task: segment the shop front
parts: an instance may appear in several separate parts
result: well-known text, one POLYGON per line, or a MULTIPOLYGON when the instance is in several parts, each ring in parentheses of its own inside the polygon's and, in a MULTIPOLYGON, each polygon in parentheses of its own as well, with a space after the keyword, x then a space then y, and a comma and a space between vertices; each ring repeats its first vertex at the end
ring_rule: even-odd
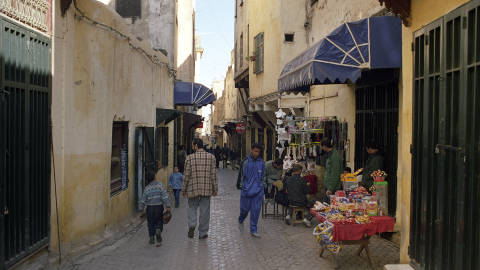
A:
POLYGON ((214 102, 216 98, 212 90, 201 84, 190 82, 176 81, 174 87, 174 103, 176 107, 182 107, 191 108, 187 111, 183 112, 181 118, 175 122, 175 138, 179 138, 181 139, 176 139, 178 144, 184 146, 187 153, 192 153, 192 148, 191 143, 195 135, 195 131, 198 125, 202 123, 202 117, 192 112, 196 111, 200 108, 214 102))
POLYGON ((393 231, 395 222, 396 184, 396 177, 398 150, 397 136, 398 118, 398 77, 402 61, 401 50, 401 22, 399 18, 388 16, 377 16, 343 24, 323 39, 285 65, 279 79, 279 90, 281 94, 302 93, 307 96, 307 105, 304 116, 296 115, 292 107, 277 111, 277 147, 287 164, 302 163, 308 172, 315 168, 312 163, 324 168, 329 166, 330 151, 335 151, 343 162, 342 175, 337 175, 342 187, 336 192, 326 194, 321 191, 316 207, 312 208, 311 213, 321 222, 314 233, 323 250, 338 254, 344 245, 360 245, 359 253, 365 250, 369 259, 369 240, 371 236, 380 233, 393 231), (373 157, 380 154, 384 157, 374 170, 370 170, 373 157), (356 171, 347 175, 347 166, 356 171), (321 141, 327 144, 322 148, 321 141), (370 153, 366 154, 368 144, 370 153))

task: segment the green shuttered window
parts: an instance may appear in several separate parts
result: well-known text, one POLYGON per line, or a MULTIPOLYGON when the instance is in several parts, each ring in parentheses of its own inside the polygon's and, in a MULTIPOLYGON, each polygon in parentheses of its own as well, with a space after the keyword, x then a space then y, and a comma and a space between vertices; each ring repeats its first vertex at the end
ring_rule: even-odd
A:
POLYGON ((262 73, 264 70, 264 33, 262 32, 255 36, 254 40, 255 46, 255 56, 254 69, 254 73, 257 74, 262 73))

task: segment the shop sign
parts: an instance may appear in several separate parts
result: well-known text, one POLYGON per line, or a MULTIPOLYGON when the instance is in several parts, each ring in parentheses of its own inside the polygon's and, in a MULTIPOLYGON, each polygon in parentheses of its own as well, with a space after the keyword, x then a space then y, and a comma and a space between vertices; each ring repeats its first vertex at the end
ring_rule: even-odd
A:
POLYGON ((47 0, 0 0, 0 12, 13 19, 19 21, 39 30, 43 32, 48 32, 49 19, 50 11, 49 13, 50 6, 50 2, 47 0))
POLYGON ((245 133, 246 131, 246 124, 244 123, 237 123, 236 125, 236 129, 237 133, 245 133))

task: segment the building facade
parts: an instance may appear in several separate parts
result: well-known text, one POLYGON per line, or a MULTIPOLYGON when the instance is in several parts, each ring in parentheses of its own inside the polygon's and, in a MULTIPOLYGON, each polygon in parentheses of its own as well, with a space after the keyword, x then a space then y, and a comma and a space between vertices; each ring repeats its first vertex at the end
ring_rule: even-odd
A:
MULTIPOLYGON (((0 187, 0 269, 12 268, 33 253, 49 251, 48 262, 58 262, 61 254, 65 258, 79 253, 123 230, 138 213, 138 199, 146 182, 145 174, 152 170, 165 182, 174 164, 173 146, 174 120, 173 88, 175 68, 167 56, 172 35, 171 30, 158 34, 168 37, 158 48, 153 47, 159 39, 152 41, 129 32, 133 30, 146 35, 153 29, 134 30, 141 25, 133 25, 134 15, 125 14, 96 0, 72 1, 50 1, 29 1, 30 8, 44 13, 27 13, 35 18, 13 13, 12 6, 26 12, 25 1, 17 1, 11 6, 0 6, 0 24, 12 33, 13 37, 2 35, 2 44, 17 42, 7 50, 1 49, 2 59, 9 59, 6 63, 24 61, 23 70, 17 70, 24 77, 7 75, 2 88, 7 90, 9 98, 2 91, 0 101, 2 110, 9 108, 0 119, 1 154, 0 187), (25 90, 10 91, 8 83, 25 84, 25 90), (21 186, 30 187, 25 194, 13 193, 21 186), (21 114, 28 116, 25 121, 13 118, 21 114), (13 158, 3 155, 4 151, 13 154, 13 158), (23 137, 29 140, 17 140, 23 137)), ((146 16, 149 23, 160 23, 146 16)), ((146 6, 138 6, 142 13, 146 6)), ((2 73, 10 70, 2 67, 2 73)))
POLYGON ((471 256, 479 249, 478 226, 478 209, 471 206, 479 200, 478 171, 476 167, 478 152, 478 137, 476 121, 478 117, 476 90, 478 86, 478 64, 478 42, 473 42, 478 36, 477 27, 480 2, 476 1, 384 1, 386 6, 402 18, 404 23, 402 31, 403 45, 403 65, 400 98, 398 194, 399 205, 404 205, 397 210, 397 223, 401 223, 401 260, 405 263, 409 262, 419 269, 477 269, 480 265, 479 256, 471 256))

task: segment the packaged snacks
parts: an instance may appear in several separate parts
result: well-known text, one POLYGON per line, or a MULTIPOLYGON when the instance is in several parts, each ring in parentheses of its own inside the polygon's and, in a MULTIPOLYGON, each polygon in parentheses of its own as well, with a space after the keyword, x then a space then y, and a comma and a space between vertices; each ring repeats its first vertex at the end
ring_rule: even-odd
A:
POLYGON ((365 215, 360 215, 362 216, 357 216, 355 217, 355 221, 359 224, 363 224, 371 222, 370 221, 370 220, 369 216, 365 215))
POLYGON ((340 252, 341 248, 341 244, 340 246, 339 243, 333 241, 333 224, 327 221, 322 223, 321 223, 314 228, 313 234, 315 238, 320 245, 324 246, 331 252, 336 253, 340 252))
POLYGON ((322 211, 326 209, 327 207, 327 205, 321 202, 317 201, 316 201, 313 208, 314 208, 314 210, 318 211, 322 211))
POLYGON ((345 218, 342 214, 338 213, 339 214, 333 214, 327 217, 327 219, 331 222, 335 222, 340 221, 345 219, 345 218))
POLYGON ((368 204, 366 212, 368 216, 377 216, 378 214, 378 203, 375 201, 369 201, 368 204))

